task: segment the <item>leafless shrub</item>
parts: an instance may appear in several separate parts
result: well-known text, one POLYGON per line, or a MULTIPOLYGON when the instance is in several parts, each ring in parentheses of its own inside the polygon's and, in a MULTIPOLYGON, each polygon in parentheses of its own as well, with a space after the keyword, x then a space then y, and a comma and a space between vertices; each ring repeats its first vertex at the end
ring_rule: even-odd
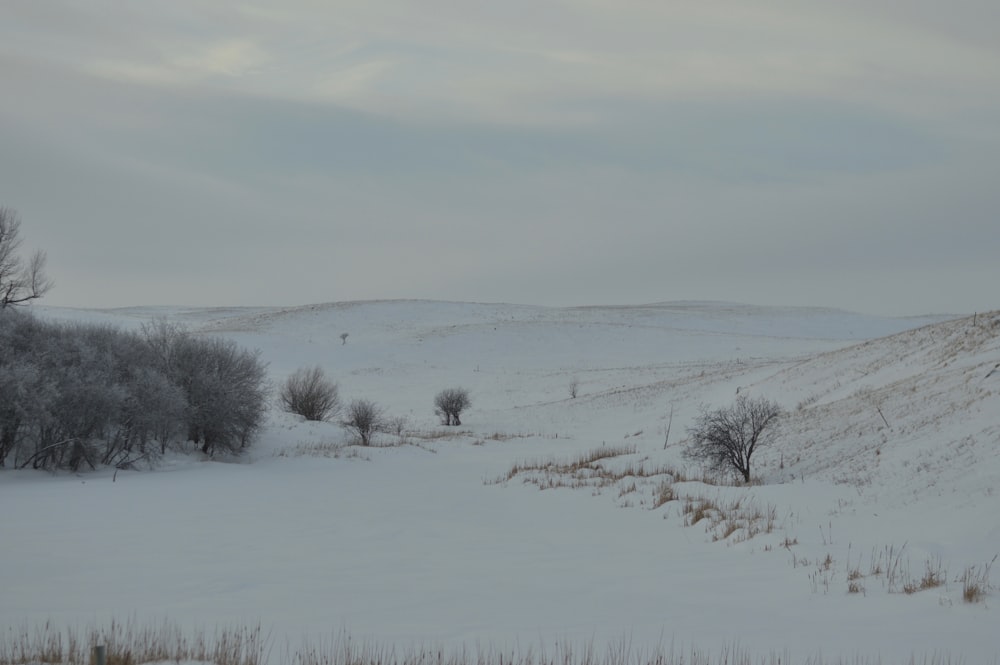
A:
POLYGON ((461 426, 460 414, 471 405, 471 401, 468 391, 463 388, 452 388, 443 390, 434 397, 435 414, 439 416, 443 425, 450 426, 461 426))
POLYGON ((362 445, 367 446, 371 445, 372 435, 382 427, 384 410, 374 402, 364 399, 356 399, 348 405, 342 425, 353 431, 362 445))
POLYGON ((400 441, 404 440, 408 424, 408 419, 404 416, 396 416, 389 418, 385 418, 382 424, 383 431, 389 434, 395 435, 400 441))
POLYGON ((300 368, 287 378, 281 389, 279 397, 283 409, 288 412, 300 415, 310 421, 325 421, 337 416, 341 408, 338 385, 326 377, 321 367, 315 366, 311 368, 300 368))

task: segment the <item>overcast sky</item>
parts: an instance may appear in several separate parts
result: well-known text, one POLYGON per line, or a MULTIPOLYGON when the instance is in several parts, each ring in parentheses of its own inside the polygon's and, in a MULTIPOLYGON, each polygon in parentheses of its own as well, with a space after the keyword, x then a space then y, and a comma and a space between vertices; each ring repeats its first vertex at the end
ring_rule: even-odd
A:
POLYGON ((503 0, 66 1, 4 0, 0 5, 0 203, 19 211, 26 248, 46 250, 55 287, 44 303, 85 307, 144 305, 287 305, 359 299, 420 298, 567 305, 714 299, 764 304, 830 306, 883 314, 961 313, 1000 308, 1000 4, 993 0, 564 0, 503 0))

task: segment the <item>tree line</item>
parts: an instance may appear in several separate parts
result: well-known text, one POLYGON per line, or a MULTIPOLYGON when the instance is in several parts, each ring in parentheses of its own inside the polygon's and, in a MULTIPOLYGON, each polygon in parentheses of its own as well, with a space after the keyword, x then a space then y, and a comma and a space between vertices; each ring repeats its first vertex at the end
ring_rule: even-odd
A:
POLYGON ((204 455, 242 450, 264 422, 267 395, 266 367, 256 352, 246 351, 229 340, 199 337, 166 322, 152 322, 137 332, 119 330, 109 326, 44 321, 24 311, 9 307, 0 312, 0 466, 41 469, 77 469, 107 465, 125 468, 163 454, 172 448, 190 448, 192 441, 204 455))

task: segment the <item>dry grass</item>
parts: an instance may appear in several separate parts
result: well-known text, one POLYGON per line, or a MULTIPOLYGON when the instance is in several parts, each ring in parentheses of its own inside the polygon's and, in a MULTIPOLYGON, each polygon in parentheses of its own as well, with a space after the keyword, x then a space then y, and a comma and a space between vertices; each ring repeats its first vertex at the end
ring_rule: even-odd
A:
POLYGON ((424 430, 406 430, 404 433, 406 437, 418 439, 424 441, 429 441, 473 436, 473 432, 468 429, 446 428, 440 428, 424 430))
MULTIPOLYGON (((942 587, 946 588, 948 583, 948 573, 940 556, 930 557, 924 560, 924 573, 918 578, 911 575, 908 560, 904 559, 906 544, 900 547, 891 545, 878 549, 873 549, 866 574, 862 565, 862 557, 852 563, 849 548, 846 575, 848 593, 866 593, 862 580, 874 578, 880 580, 887 593, 903 593, 908 595, 942 587)), ((962 584, 962 597, 965 602, 972 603, 983 601, 992 588, 990 581, 990 568, 1000 554, 984 565, 966 567, 962 575, 956 579, 962 584)))
POLYGON ((290 447, 281 449, 274 454, 278 457, 319 457, 343 459, 358 459, 370 461, 370 457, 365 454, 357 447, 335 442, 303 442, 290 447))
POLYGON ((172 622, 165 621, 158 625, 141 625, 132 620, 124 622, 112 621, 108 627, 79 630, 59 628, 48 622, 42 626, 31 629, 24 627, 20 629, 9 628, 6 633, 0 634, 0 665, 30 665, 36 663, 47 663, 65 665, 90 665, 93 646, 105 645, 107 665, 141 665, 145 663, 168 661, 197 661, 222 665, 263 665, 267 659, 266 647, 267 641, 259 625, 252 627, 217 629, 211 634, 199 629, 189 635, 172 622))
MULTIPOLYGON (((504 484, 520 477, 524 483, 535 485, 541 489, 564 488, 590 488, 597 493, 604 488, 635 479, 647 481, 657 478, 665 478, 669 483, 696 482, 712 485, 737 485, 717 476, 700 471, 698 475, 693 475, 686 470, 669 465, 651 464, 647 455, 635 460, 622 461, 616 458, 639 455, 637 447, 631 444, 603 445, 580 454, 573 458, 560 460, 555 458, 515 462, 505 474, 485 484, 504 484)), ((658 507, 667 501, 659 502, 660 486, 657 487, 653 500, 653 507, 658 507)))
POLYGON ((676 500, 677 496, 672 482, 668 479, 664 478, 660 482, 655 491, 654 498, 653 509, 658 508, 672 501, 676 500))
MULTIPOLYGON (((767 655, 755 655, 738 646, 723 644, 720 649, 704 650, 693 647, 687 650, 661 645, 648 650, 634 648, 628 639, 618 640, 601 649, 590 643, 578 647, 564 641, 553 646, 500 648, 492 646, 460 647, 448 650, 441 647, 416 646, 400 649, 390 644, 354 640, 343 634, 327 642, 303 644, 295 649, 288 643, 280 653, 273 653, 259 627, 216 630, 210 637, 204 630, 187 634, 174 623, 166 621, 155 627, 141 626, 132 621, 126 623, 112 622, 108 628, 92 628, 82 631, 55 628, 50 622, 36 629, 10 629, 0 635, 0 665, 29 665, 38 664, 89 665, 93 646, 106 646, 107 665, 140 665, 154 663, 190 661, 215 665, 794 665, 872 665, 883 662, 880 658, 855 657, 828 661, 817 655, 793 662, 787 652, 772 651, 767 655)), ((945 654, 936 653, 930 656, 910 656, 909 665, 948 665, 954 661, 945 654)))
POLYGON ((720 484, 718 476, 693 475, 674 466, 651 464, 648 457, 621 459, 639 454, 636 445, 619 445, 603 445, 568 459, 548 459, 517 462, 503 475, 485 484, 504 484, 516 479, 544 490, 558 488, 590 489, 593 494, 599 494, 606 488, 615 487, 620 507, 630 507, 637 504, 654 509, 679 500, 685 527, 705 522, 707 531, 713 541, 743 542, 763 533, 772 533, 776 527, 776 506, 760 507, 755 500, 742 495, 725 501, 702 494, 683 494, 675 485, 682 483, 720 484), (643 498, 640 491, 651 488, 652 497, 643 498))
POLYGON ((991 561, 983 565, 966 567, 960 579, 962 583, 963 600, 967 603, 976 603, 984 600, 988 593, 992 588, 990 581, 990 572, 992 564, 998 559, 996 555, 991 561))
MULTIPOLYGON (((507 441, 515 439, 538 438, 543 436, 539 434, 519 433, 510 433, 496 431, 490 434, 478 436, 473 442, 473 445, 481 446, 489 442, 498 442, 507 441)), ((560 438, 557 434, 547 438, 552 438, 556 439, 560 438)))
POLYGON ((773 533, 777 524, 777 509, 772 504, 762 508, 755 499, 742 496, 726 500, 701 495, 684 497, 681 509, 686 527, 705 522, 705 529, 713 541, 743 542, 764 533, 773 533))
MULTIPOLYGON (((856 656, 829 661, 818 654, 794 660, 787 651, 773 651, 766 655, 755 655, 736 645, 724 644, 718 649, 704 650, 692 647, 688 650, 663 645, 647 650, 633 648, 626 638, 599 649, 591 643, 579 647, 563 642, 549 648, 515 647, 508 650, 492 646, 462 647, 448 651, 439 647, 413 647, 402 650, 371 642, 359 642, 343 637, 318 648, 308 646, 281 660, 289 665, 796 665, 878 665, 884 661, 879 657, 869 658, 856 656)), ((904 662, 910 665, 947 665, 964 662, 944 654, 936 653, 930 656, 912 656, 904 662)))
POLYGON ((619 446, 603 446, 588 451, 568 460, 553 459, 519 462, 514 463, 505 475, 495 480, 491 484, 506 483, 520 476, 527 483, 536 485, 542 489, 561 487, 605 487, 631 475, 641 477, 647 475, 641 468, 637 471, 634 466, 624 470, 612 470, 604 466, 600 462, 622 456, 636 454, 637 448, 633 445, 621 445, 619 446))
POLYGON ((947 574, 943 567, 940 556, 935 558, 926 560, 925 565, 925 571, 923 575, 919 580, 907 579, 903 585, 903 593, 910 594, 943 586, 947 578, 947 574))

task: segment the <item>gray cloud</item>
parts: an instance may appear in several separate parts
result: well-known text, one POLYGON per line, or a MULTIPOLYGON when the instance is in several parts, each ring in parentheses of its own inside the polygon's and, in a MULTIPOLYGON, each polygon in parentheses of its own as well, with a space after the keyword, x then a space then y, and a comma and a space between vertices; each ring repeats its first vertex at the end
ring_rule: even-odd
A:
POLYGON ((1000 198, 991 179, 1000 165, 997 87, 1000 53, 979 27, 998 11, 969 1, 939 25, 929 3, 895 14, 858 5, 758 3, 727 6, 580 3, 572 8, 544 3, 470 11, 467 5, 441 2, 416 14, 409 4, 344 3, 336 12, 303 1, 272 8, 153 2, 111 17, 117 3, 66 3, 64 12, 41 12, 36 3, 11 3, 0 10, 0 66, 9 103, 0 110, 0 201, 21 211, 27 243, 47 249, 57 286, 47 301, 70 305, 291 303, 358 298, 420 297, 574 304, 710 298, 768 303, 829 305, 884 312, 968 311, 993 307, 1000 198))

